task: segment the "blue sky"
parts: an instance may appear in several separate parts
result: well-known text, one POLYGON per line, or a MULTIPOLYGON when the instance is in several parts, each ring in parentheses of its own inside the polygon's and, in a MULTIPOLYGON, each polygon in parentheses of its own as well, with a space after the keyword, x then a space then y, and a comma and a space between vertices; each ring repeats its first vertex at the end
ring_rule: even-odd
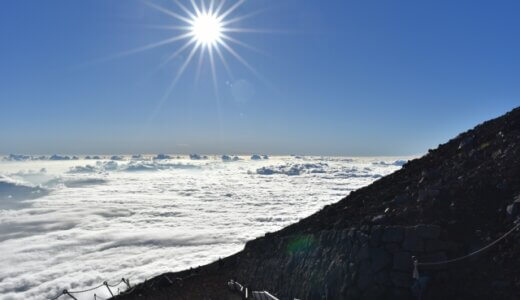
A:
MULTIPOLYGON (((75 154, 98 153, 239 153, 367 155, 401 155, 420 154, 485 120, 500 115, 520 104, 520 1, 353 1, 249 0, 232 13, 231 17, 261 12, 237 23, 236 27, 258 29, 263 32, 229 33, 235 38, 257 48, 258 52, 233 43, 233 48, 259 73, 259 77, 228 53, 224 53, 232 76, 217 62, 216 69, 218 93, 213 89, 211 68, 206 58, 196 81, 196 58, 189 66, 165 101, 161 101, 172 79, 187 56, 189 50, 159 70, 154 71, 163 60, 182 46, 182 41, 130 55, 113 58, 117 54, 171 37, 179 32, 152 28, 151 25, 180 25, 178 21, 139 1, 91 0, 5 0, 0 11, 0 153, 66 153, 75 154)), ((155 0, 154 3, 176 12, 182 12, 172 1, 155 0)), ((227 7, 235 2, 227 0, 227 7)))

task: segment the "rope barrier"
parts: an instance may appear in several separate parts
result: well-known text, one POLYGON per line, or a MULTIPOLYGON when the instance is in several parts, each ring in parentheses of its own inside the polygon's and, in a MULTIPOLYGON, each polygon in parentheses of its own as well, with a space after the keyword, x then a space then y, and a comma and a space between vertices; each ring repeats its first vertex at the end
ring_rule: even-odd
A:
MULTIPOLYGON (((123 283, 124 283, 128 286, 127 292, 130 288, 130 284, 128 279, 122 278, 120 281, 114 284, 110 284, 106 281, 101 284, 97 286, 82 290, 70 291, 69 290, 65 289, 58 295, 53 298, 49 299, 52 300, 56 300, 61 297, 61 296, 66 295, 75 300, 77 300, 77 298, 75 298, 73 294, 80 294, 88 292, 93 291, 101 287, 106 286, 112 296, 114 296, 111 290, 110 291, 110 287, 116 287, 123 283)), ((95 294, 94 295, 94 299, 101 298, 95 294)))
POLYGON ((481 253, 487 250, 498 243, 504 239, 520 227, 520 218, 517 224, 511 229, 495 240, 482 248, 472 252, 466 255, 452 259, 442 261, 432 262, 419 262, 415 256, 412 256, 413 264, 413 269, 412 278, 414 279, 414 283, 412 286, 412 290, 416 297, 420 300, 422 297, 428 282, 428 277, 421 277, 419 273, 419 267, 439 266, 440 265, 452 263, 464 260, 473 256, 481 253))
MULTIPOLYGON (((436 262, 422 262, 414 261, 414 263, 416 267, 425 266, 435 266, 440 265, 447 264, 463 260, 475 255, 476 255, 490 248, 505 238, 518 228, 520 227, 520 223, 517 224, 503 235, 491 243, 480 249, 472 252, 466 255, 457 258, 436 262)), ((414 260, 416 260, 415 257, 414 260)))
MULTIPOLYGON (((79 294, 87 292, 93 291, 104 286, 107 288, 112 297, 115 296, 110 288, 110 287, 114 288, 122 284, 125 284, 127 288, 125 291, 120 291, 119 287, 117 295, 126 295, 132 293, 137 287, 137 285, 131 286, 129 279, 122 278, 121 280, 114 284, 110 284, 106 281, 99 285, 88 289, 82 290, 72 291, 64 290, 58 295, 53 298, 48 299, 51 300, 58 300, 61 296, 66 295, 70 297, 75 300, 78 300, 72 294, 79 294)), ((182 281, 193 277, 199 274, 191 274, 183 278, 179 278, 177 277, 172 280, 165 274, 160 278, 165 278, 171 286, 176 281, 180 281, 182 284, 182 281)), ((99 299, 105 299, 94 293, 94 300, 99 299)), ((156 281, 151 281, 149 288, 153 287, 153 286, 156 281)), ((145 280, 143 284, 146 285, 147 281, 145 280)))
POLYGON ((73 291, 67 291, 70 293, 76 294, 83 293, 87 292, 92 291, 99 288, 103 286, 105 284, 102 284, 98 285, 98 286, 83 290, 73 291))
POLYGON ((133 292, 135 290, 136 286, 133 286, 133 287, 127 290, 120 293, 120 295, 124 295, 129 294, 133 292))
POLYGON ((66 290, 65 291, 64 289, 63 294, 67 295, 71 298, 75 300, 79 300, 71 294, 71 293, 66 290))
POLYGON ((112 297, 114 296, 110 288, 109 284, 105 281, 103 284, 104 285, 105 285, 112 297))
POLYGON ((107 283, 108 282, 106 282, 102 283, 104 284, 106 283, 106 285, 108 285, 110 287, 116 287, 120 285, 121 283, 125 283, 124 279, 122 279, 122 280, 116 283, 117 284, 112 284, 112 285, 107 283))
POLYGON ((62 296, 64 294, 62 293, 58 295, 53 298, 49 299, 50 300, 55 300, 62 296))

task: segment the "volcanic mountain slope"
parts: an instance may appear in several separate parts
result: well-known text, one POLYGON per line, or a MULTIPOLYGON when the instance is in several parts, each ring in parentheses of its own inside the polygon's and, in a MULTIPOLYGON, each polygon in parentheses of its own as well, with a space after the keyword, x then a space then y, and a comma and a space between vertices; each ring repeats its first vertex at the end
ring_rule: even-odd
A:
POLYGON ((234 299, 235 295, 227 289, 226 283, 231 277, 253 290, 267 290, 281 299, 415 299, 420 293, 423 299, 520 299, 520 232, 516 231, 487 250, 460 261, 432 266, 419 265, 420 285, 412 278, 413 270, 412 256, 416 256, 420 263, 439 262, 463 256, 487 245, 514 227, 520 211, 520 107, 503 116, 486 122, 460 135, 420 158, 410 161, 400 170, 352 193, 340 201, 295 224, 247 243, 243 251, 215 263, 195 269, 161 275, 137 286, 129 293, 114 298, 119 299, 234 299))

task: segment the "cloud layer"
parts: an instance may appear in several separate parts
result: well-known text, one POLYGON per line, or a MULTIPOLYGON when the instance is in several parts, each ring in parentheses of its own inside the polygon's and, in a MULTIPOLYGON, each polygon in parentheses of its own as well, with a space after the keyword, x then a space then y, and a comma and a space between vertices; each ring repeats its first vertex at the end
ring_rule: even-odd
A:
MULTIPOLYGON (((5 160, 1 162, 0 195, 6 195, 2 201, 11 205, 0 209, 0 299, 41 299, 54 296, 65 288, 70 290, 88 288, 107 280, 116 281, 125 276, 135 283, 163 272, 178 270, 207 263, 240 250, 247 240, 281 228, 320 209, 324 205, 337 201, 352 191, 398 169, 395 160, 342 158, 338 157, 273 157, 252 161, 248 155, 232 162, 219 156, 201 159, 164 157, 119 157, 113 161, 109 155, 105 160, 5 160), (32 194, 34 190, 46 191, 35 198, 32 194)), ((100 289, 96 294, 103 296, 104 291, 100 289)), ((92 294, 80 299, 92 299, 92 294)))

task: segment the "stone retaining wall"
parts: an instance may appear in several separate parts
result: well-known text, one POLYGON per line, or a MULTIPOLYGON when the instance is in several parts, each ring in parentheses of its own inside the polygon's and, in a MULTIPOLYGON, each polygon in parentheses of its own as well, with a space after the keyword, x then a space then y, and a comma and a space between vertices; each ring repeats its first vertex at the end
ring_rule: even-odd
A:
POLYGON ((456 244, 442 241, 440 227, 434 225, 400 226, 382 226, 376 225, 337 231, 328 231, 276 238, 268 234, 262 238, 249 242, 237 261, 240 271, 236 279, 254 289, 267 290, 272 292, 283 299, 385 299, 389 298, 414 299, 411 290, 413 265, 412 256, 417 256, 420 261, 427 262, 445 260, 448 252, 457 248, 456 244))

